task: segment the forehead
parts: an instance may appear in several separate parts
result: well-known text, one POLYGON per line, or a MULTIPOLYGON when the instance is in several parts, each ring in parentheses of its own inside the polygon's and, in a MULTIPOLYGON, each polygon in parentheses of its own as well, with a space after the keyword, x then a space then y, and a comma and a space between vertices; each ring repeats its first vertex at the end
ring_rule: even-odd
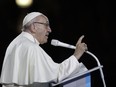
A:
POLYGON ((33 19, 37 22, 44 22, 49 21, 47 17, 43 15, 39 15, 41 16, 37 16, 36 18, 33 19))

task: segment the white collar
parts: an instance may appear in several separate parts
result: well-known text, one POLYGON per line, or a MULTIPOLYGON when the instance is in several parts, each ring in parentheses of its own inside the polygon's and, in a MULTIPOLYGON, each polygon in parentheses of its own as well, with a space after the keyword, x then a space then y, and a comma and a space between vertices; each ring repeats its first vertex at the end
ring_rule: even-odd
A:
POLYGON ((24 32, 23 30, 22 35, 27 38, 33 42, 38 43, 36 44, 40 44, 37 40, 37 39, 33 37, 30 33, 26 32, 24 32))

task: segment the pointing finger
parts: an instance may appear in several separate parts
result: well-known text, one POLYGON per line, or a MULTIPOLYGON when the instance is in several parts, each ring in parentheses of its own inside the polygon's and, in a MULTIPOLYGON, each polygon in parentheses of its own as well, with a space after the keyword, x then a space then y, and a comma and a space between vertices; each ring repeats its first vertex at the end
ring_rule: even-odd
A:
POLYGON ((81 43, 83 38, 84 38, 84 35, 82 35, 79 39, 77 43, 77 44, 81 43))

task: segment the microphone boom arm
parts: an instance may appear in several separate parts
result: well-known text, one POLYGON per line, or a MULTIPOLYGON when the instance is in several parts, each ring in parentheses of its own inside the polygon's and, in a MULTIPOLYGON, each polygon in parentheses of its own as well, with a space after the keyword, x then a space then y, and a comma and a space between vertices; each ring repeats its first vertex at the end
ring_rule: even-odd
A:
MULTIPOLYGON (((88 51, 85 52, 90 55, 97 61, 97 65, 100 66, 101 66, 101 65, 97 57, 92 53, 88 51)), ((103 83, 104 87, 106 87, 106 85, 103 72, 102 67, 100 67, 101 78, 103 83)))

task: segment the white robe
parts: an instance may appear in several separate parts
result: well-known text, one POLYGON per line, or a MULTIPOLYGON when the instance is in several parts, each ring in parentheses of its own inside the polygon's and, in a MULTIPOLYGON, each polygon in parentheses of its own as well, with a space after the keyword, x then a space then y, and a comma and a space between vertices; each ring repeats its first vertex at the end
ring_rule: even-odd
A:
POLYGON ((74 72, 78 72, 80 68, 80 64, 76 58, 72 55, 61 63, 55 63, 49 55, 39 46, 39 42, 30 34, 25 32, 22 32, 21 34, 14 39, 8 47, 6 51, 5 57, 3 63, 3 64, 0 81, 1 84, 11 84, 24 85, 28 85, 33 83, 34 82, 45 82, 54 81, 58 82, 66 78, 70 75, 74 73, 74 72))

